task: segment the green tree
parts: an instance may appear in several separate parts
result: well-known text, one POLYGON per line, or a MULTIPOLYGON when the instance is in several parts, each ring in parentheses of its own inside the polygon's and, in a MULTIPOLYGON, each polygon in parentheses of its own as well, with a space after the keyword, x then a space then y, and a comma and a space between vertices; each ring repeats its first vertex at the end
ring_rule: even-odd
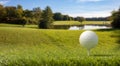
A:
POLYGON ((68 21, 69 20, 69 16, 67 15, 63 15, 63 20, 68 21))
POLYGON ((113 12, 111 18, 112 16, 112 20, 113 19, 111 24, 113 28, 119 28, 120 30, 120 9, 119 7, 118 11, 115 11, 113 12))
POLYGON ((54 13, 54 17, 53 15, 54 20, 58 21, 62 21, 63 19, 63 18, 62 14, 58 12, 59 13, 54 13))
POLYGON ((75 19, 73 17, 69 17, 71 22, 73 20, 75 19))
POLYGON ((48 29, 52 28, 53 18, 53 14, 51 9, 48 5, 45 9, 46 10, 43 10, 42 16, 42 20, 40 20, 39 27, 40 28, 48 29))
POLYGON ((6 23, 15 24, 20 24, 20 22, 18 22, 17 16, 17 12, 16 7, 12 6, 7 6, 6 8, 5 6, 6 14, 6 23))
POLYGON ((21 20, 22 23, 21 24, 24 28, 25 24, 26 26, 27 20, 24 16, 21 20))
POLYGON ((16 12, 17 14, 16 7, 12 6, 8 6, 6 7, 5 7, 8 19, 9 18, 16 18, 17 16, 16 12))
POLYGON ((33 16, 34 16, 32 11, 30 10, 24 10, 24 17, 26 17, 27 23, 28 24, 33 24, 33 16))
POLYGON ((4 5, 0 5, 0 22, 3 22, 6 16, 6 11, 4 7, 2 6, 4 5))
POLYGON ((21 5, 17 5, 17 16, 18 18, 22 18, 23 16, 23 9, 21 5))
POLYGON ((36 24, 38 24, 38 23, 42 18, 41 19, 42 13, 42 9, 41 11, 40 7, 36 7, 38 8, 33 8, 33 17, 36 24))
POLYGON ((84 17, 76 17, 76 20, 82 23, 85 19, 84 17))
POLYGON ((29 18, 32 17, 33 17, 32 11, 27 9, 28 10, 24 10, 24 16, 28 18, 29 16, 29 18))

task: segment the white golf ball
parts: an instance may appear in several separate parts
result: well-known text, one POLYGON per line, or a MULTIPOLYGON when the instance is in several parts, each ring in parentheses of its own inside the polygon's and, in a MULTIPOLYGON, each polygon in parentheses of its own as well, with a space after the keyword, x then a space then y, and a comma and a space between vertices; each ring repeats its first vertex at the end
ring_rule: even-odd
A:
POLYGON ((98 44, 98 38, 95 32, 91 31, 87 31, 83 32, 80 36, 79 41, 81 45, 89 50, 94 47, 98 44))

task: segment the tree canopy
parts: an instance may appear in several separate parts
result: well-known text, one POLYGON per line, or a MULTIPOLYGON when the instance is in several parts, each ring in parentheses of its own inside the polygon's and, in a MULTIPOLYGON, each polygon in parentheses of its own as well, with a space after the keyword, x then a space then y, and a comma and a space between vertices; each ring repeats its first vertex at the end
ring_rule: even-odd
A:
MULTIPOLYGON (((86 18, 78 16, 79 17, 72 17, 66 14, 67 15, 60 13, 62 12, 59 12, 53 13, 51 8, 48 6, 43 10, 42 11, 40 7, 36 7, 31 10, 26 9, 25 11, 21 5, 13 6, 5 6, 5 7, 2 5, 0 5, 0 23, 4 23, 17 24, 22 24, 20 25, 27 24, 36 24, 38 25, 39 23, 39 28, 50 28, 53 26, 49 26, 52 24, 53 20, 56 21, 69 21, 74 20, 78 21, 82 23, 84 20, 93 21, 93 20, 95 21, 99 21, 108 20, 108 17, 92 18, 86 18)), ((119 18, 113 18, 114 23, 113 21, 112 24, 113 25, 117 23, 119 22, 115 20, 119 18)), ((112 16, 113 17, 117 17, 116 14, 118 14, 119 11, 115 12, 117 11, 115 11, 112 16)))
POLYGON ((119 28, 120 30, 120 9, 119 7, 118 11, 115 11, 113 12, 111 18, 112 16, 112 20, 113 19, 111 24, 113 28, 119 28))
POLYGON ((56 14, 55 12, 53 18, 57 21, 62 21, 63 19, 63 15, 61 13, 57 12, 56 14))
POLYGON ((76 17, 75 20, 81 22, 81 23, 86 20, 85 19, 84 17, 76 17))
POLYGON ((47 29, 52 28, 53 16, 53 14, 51 9, 48 5, 45 9, 46 10, 43 10, 42 16, 42 20, 40 20, 39 27, 40 28, 42 28, 47 29))

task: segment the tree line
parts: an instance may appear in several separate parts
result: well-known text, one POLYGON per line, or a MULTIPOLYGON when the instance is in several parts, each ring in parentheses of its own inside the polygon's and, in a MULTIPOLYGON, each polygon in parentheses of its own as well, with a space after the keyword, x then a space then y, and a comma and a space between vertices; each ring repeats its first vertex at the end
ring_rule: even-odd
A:
POLYGON ((0 23, 4 23, 17 24, 27 24, 25 23, 30 24, 38 24, 38 23, 41 18, 41 14, 42 12, 40 8, 39 7, 35 8, 32 9, 34 10, 23 10, 23 7, 21 5, 17 5, 17 7, 13 6, 8 6, 4 7, 3 5, 0 5, 0 23))
POLYGON ((86 18, 86 21, 109 21, 110 20, 109 17, 94 17, 90 18, 86 18))
POLYGON ((31 10, 26 9, 25 11, 21 5, 13 6, 5 6, 5 7, 2 5, 0 5, 0 23, 4 23, 15 24, 20 24, 24 26, 26 24, 39 24, 39 27, 42 28, 48 28, 44 26, 47 26, 46 22, 47 20, 49 25, 50 21, 69 21, 73 20, 82 22, 84 19, 85 21, 84 17, 72 17, 68 15, 63 15, 63 14, 59 12, 53 13, 51 8, 48 6, 43 10, 39 9, 41 8, 39 7, 34 8, 31 10))
POLYGON ((115 11, 111 14, 113 15, 109 17, 105 17, 95 18, 97 17, 93 18, 86 18, 78 16, 76 17, 72 17, 68 15, 63 15, 63 14, 59 12, 55 13, 53 13, 51 8, 48 6, 43 10, 42 11, 40 7, 33 8, 32 10, 31 10, 26 9, 25 11, 21 5, 13 6, 5 6, 5 7, 2 5, 0 5, 0 23, 4 23, 15 24, 20 24, 24 26, 26 24, 35 24, 39 25, 39 28, 52 28, 52 22, 55 21, 72 21, 70 20, 78 21, 82 23, 84 20, 91 21, 102 21, 113 20, 112 25, 114 25, 118 24, 119 21, 116 20, 120 18, 119 14, 120 10, 120 9, 117 11, 115 11))

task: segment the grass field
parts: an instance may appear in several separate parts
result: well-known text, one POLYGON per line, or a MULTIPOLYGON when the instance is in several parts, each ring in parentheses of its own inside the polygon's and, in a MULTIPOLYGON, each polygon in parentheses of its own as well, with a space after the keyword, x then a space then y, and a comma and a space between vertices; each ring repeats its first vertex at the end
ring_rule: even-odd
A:
MULTIPOLYGON (((97 46, 91 50, 91 56, 87 56, 87 52, 86 49, 79 44, 79 35, 84 31, 82 30, 48 30, 36 29, 30 28, 16 27, 16 25, 11 25, 15 27, 7 27, 7 25, 3 24, 1 25, 4 25, 0 27, 0 66, 119 66, 120 64, 120 34, 119 36, 120 30, 115 30, 111 29, 107 30, 95 30, 99 38, 99 42, 97 46)), ((30 25, 29 27, 31 27, 30 25)))
MULTIPOLYGON (((52 24, 55 25, 81 25, 81 23, 77 21, 56 21, 52 24)), ((109 25, 110 23, 110 21, 84 21, 83 20, 82 25, 89 24, 94 24, 97 25, 95 24, 100 25, 104 25, 102 24, 109 25)))
MULTIPOLYGON (((53 26, 63 27, 61 26, 65 27, 63 26, 68 26, 69 28, 69 25, 85 25, 88 24, 86 25, 90 24, 99 25, 104 25, 102 24, 106 25, 110 25, 110 21, 86 21, 82 22, 82 24, 80 22, 76 21, 54 21, 53 24, 53 26)), ((22 25, 18 25, 10 24, 6 24, 2 23, 4 24, 0 24, 0 27, 20 27, 18 28, 24 27, 22 25)), ((25 25, 26 28, 38 28, 38 25, 25 25)))
MULTIPOLYGON (((0 27, 13 27, 17 28, 15 27, 19 28, 23 28, 23 26, 22 25, 10 24, 6 24, 2 23, 1 22, 0 27)), ((24 28, 38 28, 38 25, 25 25, 24 28)))

